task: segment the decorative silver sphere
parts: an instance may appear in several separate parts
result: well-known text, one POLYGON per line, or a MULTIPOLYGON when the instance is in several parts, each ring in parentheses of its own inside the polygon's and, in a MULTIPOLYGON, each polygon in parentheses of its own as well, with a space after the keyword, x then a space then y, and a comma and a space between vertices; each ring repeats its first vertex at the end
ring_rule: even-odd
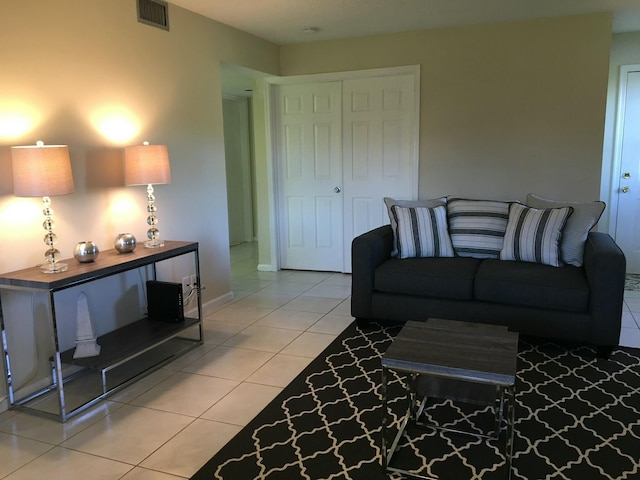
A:
POLYGON ((92 241, 83 241, 78 243, 77 243, 74 249, 74 256, 79 262, 84 263, 93 262, 98 256, 99 250, 96 244, 92 241))
POLYGON ((114 246, 117 251, 121 253, 127 253, 132 252, 135 248, 137 244, 136 238, 133 234, 129 233, 119 233, 115 239, 114 246))

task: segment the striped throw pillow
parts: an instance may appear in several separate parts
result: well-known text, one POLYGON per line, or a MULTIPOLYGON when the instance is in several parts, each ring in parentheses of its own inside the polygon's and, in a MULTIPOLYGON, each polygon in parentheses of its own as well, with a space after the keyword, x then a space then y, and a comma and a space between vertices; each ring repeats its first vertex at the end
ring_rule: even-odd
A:
POLYGON ((521 261, 539 263, 558 267, 563 265, 560 256, 560 239, 567 220, 573 212, 573 208, 569 206, 560 208, 538 209, 515 203, 510 207, 507 227, 504 239, 504 245, 499 258, 503 260, 521 261))
POLYGON ((392 207, 396 206, 413 208, 420 207, 425 207, 432 208, 446 204, 446 197, 436 198, 437 199, 417 200, 398 200, 385 196, 383 200, 387 209, 391 227, 393 232, 393 248, 391 254, 392 257, 398 257, 397 238, 397 224, 393 214, 392 213, 392 207))
POLYGON ((397 232, 398 258, 429 257, 453 257, 454 253, 447 227, 446 206, 439 206, 434 208, 420 207, 408 207, 392 206, 391 211, 397 224, 397 232))
POLYGON ((502 249, 504 235, 509 215, 509 202, 482 200, 474 200, 455 198, 449 198, 447 202, 447 212, 449 224, 449 231, 455 254, 462 257, 487 258, 498 258, 502 249))
POLYGON ((526 206, 537 208, 557 208, 569 206, 573 207, 573 212, 568 220, 563 232, 560 245, 562 261, 567 264, 579 267, 583 265, 584 247, 589 231, 596 225, 606 207, 605 203, 601 201, 581 202, 559 201, 546 199, 533 194, 528 194, 526 201, 526 206))

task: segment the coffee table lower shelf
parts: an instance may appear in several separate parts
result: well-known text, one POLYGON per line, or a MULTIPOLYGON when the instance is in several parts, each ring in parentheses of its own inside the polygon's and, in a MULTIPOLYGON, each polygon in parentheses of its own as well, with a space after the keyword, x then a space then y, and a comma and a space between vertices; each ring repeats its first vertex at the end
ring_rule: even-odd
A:
POLYGON ((60 375, 57 371, 55 358, 51 358, 52 381, 50 385, 15 403, 14 408, 54 418, 64 422, 100 401, 168 363, 179 356, 202 344, 201 332, 190 335, 189 331, 201 328, 200 321, 194 318, 187 318, 182 322, 171 323, 152 320, 145 318, 96 338, 101 348, 99 355, 92 357, 73 359, 75 347, 60 353, 60 375))

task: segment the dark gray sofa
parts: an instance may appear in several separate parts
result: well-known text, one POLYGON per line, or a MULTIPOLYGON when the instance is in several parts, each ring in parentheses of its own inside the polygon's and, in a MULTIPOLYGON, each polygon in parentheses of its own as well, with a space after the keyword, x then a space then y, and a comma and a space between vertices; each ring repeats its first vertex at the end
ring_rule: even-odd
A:
POLYGON ((441 258, 413 258, 399 259, 391 256, 393 237, 391 226, 386 225, 356 237, 352 243, 352 283, 351 312, 361 326, 371 320, 388 321, 425 320, 431 317, 503 325, 523 334, 594 345, 598 348, 598 356, 608 356, 614 346, 618 345, 621 323, 626 263, 625 256, 609 234, 590 231, 585 246, 583 267, 565 266, 560 268, 535 263, 463 257, 441 258))

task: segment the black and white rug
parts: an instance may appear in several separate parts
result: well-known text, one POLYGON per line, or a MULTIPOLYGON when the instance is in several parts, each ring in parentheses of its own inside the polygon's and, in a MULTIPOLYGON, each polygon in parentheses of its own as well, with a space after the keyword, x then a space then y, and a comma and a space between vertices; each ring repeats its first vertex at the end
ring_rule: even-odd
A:
POLYGON ((640 274, 627 274, 625 280, 625 290, 630 291, 636 291, 640 290, 640 274))
MULTIPOLYGON (((385 474, 381 467, 381 433, 380 358, 399 330, 400 326, 384 327, 375 324, 367 330, 360 330, 353 324, 339 337, 266 408, 193 476, 192 480, 298 479, 321 480, 378 480, 401 477, 385 474)), ((525 338, 519 342, 515 436, 512 478, 524 480, 537 479, 589 480, 640 479, 640 350, 617 348, 608 360, 596 359, 594 350, 586 347, 562 345, 525 338)), ((489 479, 506 478, 501 442, 487 441, 476 437, 427 428, 412 432, 402 440, 393 465, 444 480, 489 479)), ((472 428, 488 410, 470 409, 445 401, 430 408, 429 415, 448 426, 472 428)), ((389 435, 395 435, 406 404, 398 399, 389 403, 393 423, 389 435)), ((394 398, 402 391, 404 378, 394 377, 389 383, 389 397, 394 398)))

